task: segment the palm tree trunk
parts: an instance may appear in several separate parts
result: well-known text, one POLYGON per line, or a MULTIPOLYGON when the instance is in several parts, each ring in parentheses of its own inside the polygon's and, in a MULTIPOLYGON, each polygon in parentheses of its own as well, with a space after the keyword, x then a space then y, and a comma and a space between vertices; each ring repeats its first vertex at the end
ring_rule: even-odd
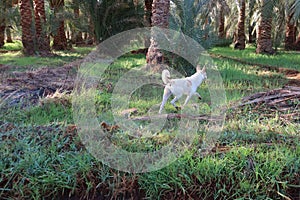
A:
POLYGON ((11 31, 11 26, 6 26, 6 42, 9 43, 13 43, 11 31))
POLYGON ((261 0, 261 7, 262 9, 260 18, 259 23, 257 34, 257 44, 256 53, 263 54, 273 54, 276 52, 275 51, 272 47, 271 30, 272 32, 272 23, 273 5, 273 1, 269 0, 261 0))
MULTIPOLYGON (((151 20, 152 26, 156 26, 160 28, 168 28, 169 23, 168 23, 170 4, 170 0, 153 0, 152 7, 152 15, 151 20)), ((157 35, 155 29, 152 33, 150 43, 146 57, 147 63, 151 65, 150 66, 152 71, 160 71, 161 69, 160 64, 162 64, 164 59, 159 47, 157 35)))
POLYGON ((35 23, 36 33, 37 45, 39 50, 39 54, 42 56, 47 56, 51 55, 50 44, 50 40, 44 27, 44 26, 46 23, 46 18, 45 9, 44 0, 34 0, 35 8, 34 6, 35 14, 35 23))
POLYGON ((219 22, 218 31, 218 35, 219 39, 224 39, 225 37, 225 20, 224 13, 224 9, 222 5, 220 5, 219 16, 219 22))
POLYGON ((248 3, 249 11, 247 19, 248 27, 248 43, 250 43, 250 44, 255 42, 256 38, 255 39, 256 33, 255 24, 252 23, 251 20, 253 17, 255 6, 255 2, 256 4, 255 0, 249 0, 248 3))
MULTIPOLYGON (((75 39, 74 37, 75 43, 77 45, 82 45, 83 43, 82 32, 80 31, 75 31, 74 34, 75 39)), ((79 7, 78 2, 76 2, 73 0, 74 6, 75 6, 74 9, 74 14, 75 20, 78 25, 79 22, 80 11, 79 7)))
POLYGON ((152 10, 152 6, 153 0, 145 0, 144 3, 144 19, 145 27, 150 27, 151 25, 152 10))
POLYGON ((299 33, 296 40, 295 45, 295 50, 300 51, 300 31, 299 33))
POLYGON ((3 47, 5 42, 4 43, 5 37, 5 18, 1 16, 0 19, 0 48, 1 48, 3 47))
POLYGON ((245 4, 245 0, 240 0, 239 3, 239 16, 237 28, 237 38, 235 42, 234 47, 236 49, 242 50, 245 49, 245 10, 246 6, 245 4))
POLYGON ((96 40, 95 30, 92 18, 91 17, 90 15, 88 22, 89 20, 89 30, 86 42, 86 44, 90 45, 94 44, 94 43, 96 40))
POLYGON ((35 54, 34 31, 33 32, 34 28, 32 17, 32 4, 31 0, 21 0, 20 10, 21 16, 22 37, 23 51, 24 54, 28 56, 29 55, 33 55, 35 54))
POLYGON ((291 15, 289 15, 287 19, 286 26, 285 43, 285 50, 291 50, 295 49, 296 35, 296 30, 295 23, 294 25, 292 18, 294 17, 291 15))
POLYGON ((53 37, 54 39, 52 48, 56 50, 66 50, 68 49, 66 35, 65 33, 64 20, 62 16, 58 16, 58 13, 63 10, 64 4, 64 0, 51 0, 50 5, 51 7, 54 11, 55 16, 57 20, 58 25, 58 29, 55 32, 53 37))
POLYGON ((69 49, 67 47, 67 41, 65 33, 64 22, 64 20, 61 20, 59 23, 59 27, 54 36, 53 44, 52 48, 56 50, 65 50, 69 49))
POLYGON ((0 1, 0 47, 1 49, 4 45, 5 41, 5 31, 6 21, 5 17, 6 9, 6 1, 2 1, 4 0, 0 1))

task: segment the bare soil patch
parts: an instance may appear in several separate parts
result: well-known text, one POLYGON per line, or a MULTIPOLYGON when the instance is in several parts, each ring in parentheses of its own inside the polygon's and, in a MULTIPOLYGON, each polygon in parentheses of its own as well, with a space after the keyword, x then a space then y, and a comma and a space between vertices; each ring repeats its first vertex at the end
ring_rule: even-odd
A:
POLYGON ((65 65, 61 67, 53 68, 46 67, 38 69, 33 71, 19 72, 13 72, 9 75, 5 75, 6 71, 11 67, 7 66, 0 66, 0 72, 3 77, 0 86, 0 97, 5 104, 10 106, 14 106, 18 104, 25 106, 38 103, 39 98, 54 94, 57 91, 71 92, 73 88, 74 81, 76 77, 76 73, 82 61, 76 61, 65 65))

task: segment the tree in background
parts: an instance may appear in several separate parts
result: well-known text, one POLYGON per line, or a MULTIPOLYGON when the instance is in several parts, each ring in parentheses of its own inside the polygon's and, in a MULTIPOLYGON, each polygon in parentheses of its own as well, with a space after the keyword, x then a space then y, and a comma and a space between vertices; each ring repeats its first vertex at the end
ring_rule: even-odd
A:
POLYGON ((151 25, 152 10, 152 6, 153 0, 144 0, 144 26, 146 27, 150 27, 151 25))
POLYGON ((289 1, 285 2, 285 4, 286 10, 285 8, 286 16, 286 20, 285 39, 285 49, 288 50, 300 50, 300 32, 297 39, 297 21, 299 20, 300 12, 300 1, 298 0, 292 0, 294 1, 289 1))
POLYGON ((260 3, 261 12, 259 22, 257 34, 257 44, 256 53, 263 54, 273 54, 276 52, 275 51, 272 46, 272 37, 271 39, 272 33, 272 18, 273 12, 274 2, 270 0, 261 0, 260 3))
POLYGON ((44 27, 46 20, 44 0, 34 0, 34 2, 31 0, 21 0, 21 4, 20 8, 21 14, 22 39, 23 49, 23 53, 26 55, 34 55, 47 56, 51 54, 49 37, 47 35, 47 31, 44 27))
MULTIPOLYGON (((292 5, 291 10, 294 14, 294 16, 293 14, 294 18, 298 20, 298 24, 299 24, 300 14, 300 0, 295 0, 293 5, 292 5)), ((300 49, 300 30, 296 39, 295 45, 295 49, 299 51, 300 49)))
POLYGON ((248 0, 248 10, 249 8, 248 14, 246 19, 247 23, 248 31, 248 43, 250 43, 250 44, 255 42, 256 33, 255 24, 256 24, 254 20, 252 19, 254 15, 255 9, 255 0, 248 0))
POLYGON ((120 32, 143 26, 144 22, 144 4, 138 2, 134 0, 123 1, 115 0, 104 0, 100 1, 96 0, 87 0, 83 2, 89 10, 91 22, 94 26, 95 37, 96 39, 96 44, 120 32))
POLYGON ((229 7, 225 0, 218 0, 216 3, 216 7, 217 7, 219 12, 218 15, 218 35, 219 39, 224 39, 226 37, 225 26, 225 15, 229 13, 229 7))
POLYGON ((6 17, 5 15, 8 2, 6 0, 2 0, 1 2, 0 0, 0 48, 4 46, 5 35, 6 21, 6 17))
POLYGON ((44 0, 34 0, 34 13, 35 25, 36 37, 37 47, 40 55, 43 56, 47 56, 51 55, 50 43, 50 39, 48 35, 47 30, 45 27, 46 23, 46 19, 45 8, 44 0))
MULTIPOLYGON (((3 16, 5 16, 5 24, 6 42, 9 43, 13 43, 12 30, 16 29, 16 32, 20 24, 20 19, 19 2, 18 0, 6 0, 1 2, 6 2, 6 7, 5 12, 2 13, 3 16)), ((0 17, 1 19, 1 15, 0 17)))
POLYGON ((21 18, 22 36, 23 52, 26 56, 35 55, 36 51, 35 44, 36 44, 34 35, 35 36, 33 19, 32 15, 33 11, 33 7, 32 2, 31 0, 21 0, 21 4, 20 8, 21 18))
MULTIPOLYGON (((154 26, 161 28, 168 28, 169 24, 170 4, 170 0, 153 0, 152 6, 152 10, 151 25, 154 26)), ((147 63, 150 64, 151 68, 153 71, 157 71, 161 70, 159 65, 163 63, 163 55, 159 47, 156 36, 156 31, 153 31, 151 36, 150 43, 146 57, 147 63)))
POLYGON ((72 43, 76 44, 77 45, 81 45, 83 44, 82 31, 80 29, 80 8, 79 3, 80 5, 80 0, 73 0, 72 4, 74 15, 74 27, 72 31, 72 43))
POLYGON ((234 44, 234 49, 238 49, 241 50, 245 49, 245 43, 246 39, 245 32, 245 18, 246 4, 245 0, 239 0, 237 1, 237 5, 239 12, 239 16, 238 20, 236 36, 236 40, 234 44))
POLYGON ((55 20, 54 21, 56 27, 55 28, 53 34, 53 44, 52 48, 55 50, 67 50, 68 48, 66 35, 65 30, 65 26, 64 13, 63 15, 64 9, 64 0, 50 0, 50 6, 53 11, 55 20))

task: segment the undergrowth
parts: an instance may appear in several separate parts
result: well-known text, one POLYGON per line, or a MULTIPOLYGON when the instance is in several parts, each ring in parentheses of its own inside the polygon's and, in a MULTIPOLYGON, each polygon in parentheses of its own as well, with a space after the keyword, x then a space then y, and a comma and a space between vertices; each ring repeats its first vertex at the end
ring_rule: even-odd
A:
MULTIPOLYGON (((192 146, 187 148, 183 155, 168 166, 160 170, 141 174, 130 174, 112 169, 95 159, 84 146, 81 141, 72 117, 71 99, 73 95, 63 94, 56 101, 41 100, 40 104, 29 108, 1 108, 0 119, 0 199, 66 199, 70 198, 93 199, 205 199, 262 199, 299 198, 300 160, 299 122, 295 121, 284 123, 275 115, 265 115, 247 108, 238 111, 229 109, 227 115, 222 132, 213 151, 208 154, 203 154, 201 147, 203 130, 199 130, 192 146)), ((222 76, 229 108, 238 103, 242 97, 258 92, 281 87, 287 83, 283 75, 253 66, 244 65, 233 61, 213 58, 222 76)), ((143 55, 125 55, 112 64, 107 70, 103 78, 97 87, 99 91, 95 97, 95 106, 99 123, 103 122, 110 126, 115 125, 113 114, 111 110, 111 100, 114 86, 125 72, 133 68, 145 64, 145 59, 143 55)), ((108 136, 114 144, 130 152, 149 151, 154 151, 169 143, 177 133, 174 129, 177 125, 178 119, 169 120, 163 131, 146 137, 133 137, 130 132, 120 129, 106 129, 108 136)), ((144 86, 133 93, 129 103, 129 108, 136 108, 138 112, 132 115, 137 116, 146 116, 149 109, 158 109, 153 105, 159 105, 164 88, 157 86, 144 86)), ((210 113, 209 91, 205 83, 198 91, 204 99, 197 102, 199 113, 210 113)), ((266 62, 269 66, 274 64, 272 59, 259 58, 254 62, 266 62)), ((165 112, 177 112, 171 105, 167 103, 165 112)), ((285 64, 291 59, 295 61, 296 55, 288 54, 285 64)), ((231 51, 227 48, 217 48, 211 51, 231 51)), ((139 126, 144 126, 147 122, 135 122, 139 126)), ((205 128, 208 122, 203 122, 200 126, 205 128)), ((243 54, 247 53, 239 52, 233 54, 243 54)), ((20 61, 16 58, 15 64, 20 61)), ((56 58, 52 58, 56 63, 56 58)))

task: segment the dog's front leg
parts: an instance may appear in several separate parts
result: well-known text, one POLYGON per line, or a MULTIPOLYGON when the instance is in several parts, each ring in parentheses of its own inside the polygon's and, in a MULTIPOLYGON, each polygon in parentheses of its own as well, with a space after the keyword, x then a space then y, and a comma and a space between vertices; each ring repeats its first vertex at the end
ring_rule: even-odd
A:
POLYGON ((192 96, 193 95, 188 95, 183 105, 183 107, 187 104, 192 96))
POLYGON ((196 95, 199 99, 200 101, 202 99, 201 95, 199 93, 195 92, 194 95, 196 95))

